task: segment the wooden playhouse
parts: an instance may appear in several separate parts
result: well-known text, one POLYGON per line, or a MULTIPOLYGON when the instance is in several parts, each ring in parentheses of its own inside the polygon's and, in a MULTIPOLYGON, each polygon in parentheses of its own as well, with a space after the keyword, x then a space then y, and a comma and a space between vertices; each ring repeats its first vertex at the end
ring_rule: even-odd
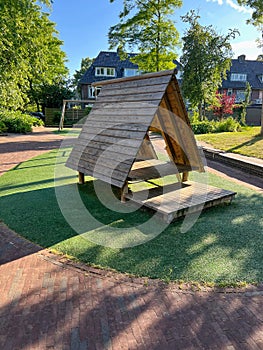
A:
POLYGON ((231 201, 235 193, 192 181, 188 181, 188 175, 190 171, 204 172, 204 165, 191 128, 174 70, 160 72, 125 78, 103 81, 96 84, 102 88, 67 161, 67 166, 79 172, 79 182, 84 184, 84 175, 88 175, 120 188, 122 201, 131 200, 160 213, 165 220, 170 222, 174 219, 195 211, 222 203, 231 201), (129 185, 137 181, 148 181, 174 175, 174 183, 167 186, 158 185, 150 189, 140 190, 136 194, 129 192, 129 185), (152 140, 152 130, 162 136, 164 147, 164 152, 168 155, 165 160, 157 153, 152 140))

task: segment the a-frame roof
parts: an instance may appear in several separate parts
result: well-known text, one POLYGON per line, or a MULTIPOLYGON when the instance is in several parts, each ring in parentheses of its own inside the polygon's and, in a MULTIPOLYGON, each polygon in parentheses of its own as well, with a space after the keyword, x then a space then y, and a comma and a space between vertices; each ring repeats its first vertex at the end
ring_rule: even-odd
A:
POLYGON ((68 167, 121 188, 128 179, 131 168, 139 153, 148 131, 152 128, 160 130, 166 143, 166 149, 171 159, 178 166, 184 166, 188 169, 203 171, 203 164, 191 129, 190 124, 179 89, 174 70, 145 74, 140 76, 111 80, 98 83, 102 88, 75 144, 67 162, 68 167))

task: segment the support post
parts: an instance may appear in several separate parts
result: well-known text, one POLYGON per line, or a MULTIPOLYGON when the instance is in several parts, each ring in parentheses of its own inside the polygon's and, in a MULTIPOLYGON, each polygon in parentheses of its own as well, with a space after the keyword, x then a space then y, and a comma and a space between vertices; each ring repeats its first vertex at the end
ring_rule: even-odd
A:
POLYGON ((84 173, 80 172, 78 172, 79 185, 80 184, 85 184, 85 178, 84 173))
POLYGON ((126 203, 126 199, 125 197, 127 193, 128 195, 128 182, 127 180, 121 189, 121 201, 122 203, 126 203))
POLYGON ((66 104, 66 100, 63 100, 63 105, 62 110, 61 117, 59 125, 59 127, 58 131, 61 131, 63 128, 64 120, 65 112, 66 104))
POLYGON ((187 172, 183 172, 182 177, 182 182, 184 182, 188 181, 189 172, 185 171, 187 172))

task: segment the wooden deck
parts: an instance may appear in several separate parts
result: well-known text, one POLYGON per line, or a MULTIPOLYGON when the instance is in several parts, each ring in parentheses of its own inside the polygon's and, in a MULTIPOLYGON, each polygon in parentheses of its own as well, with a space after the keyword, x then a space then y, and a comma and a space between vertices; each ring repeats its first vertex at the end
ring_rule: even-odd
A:
POLYGON ((143 190, 127 194, 125 197, 133 202, 148 208, 159 213, 165 221, 170 223, 174 220, 187 214, 196 212, 223 203, 230 203, 236 193, 204 184, 190 181, 188 181, 182 184, 178 183, 161 187, 153 188, 149 190, 143 190))

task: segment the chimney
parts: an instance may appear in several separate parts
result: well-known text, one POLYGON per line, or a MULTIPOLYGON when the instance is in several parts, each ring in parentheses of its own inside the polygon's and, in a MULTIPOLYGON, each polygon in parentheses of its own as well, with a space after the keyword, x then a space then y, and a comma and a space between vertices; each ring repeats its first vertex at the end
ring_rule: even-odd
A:
POLYGON ((246 56, 244 54, 239 56, 238 55, 238 60, 241 64, 242 63, 245 61, 246 56))

